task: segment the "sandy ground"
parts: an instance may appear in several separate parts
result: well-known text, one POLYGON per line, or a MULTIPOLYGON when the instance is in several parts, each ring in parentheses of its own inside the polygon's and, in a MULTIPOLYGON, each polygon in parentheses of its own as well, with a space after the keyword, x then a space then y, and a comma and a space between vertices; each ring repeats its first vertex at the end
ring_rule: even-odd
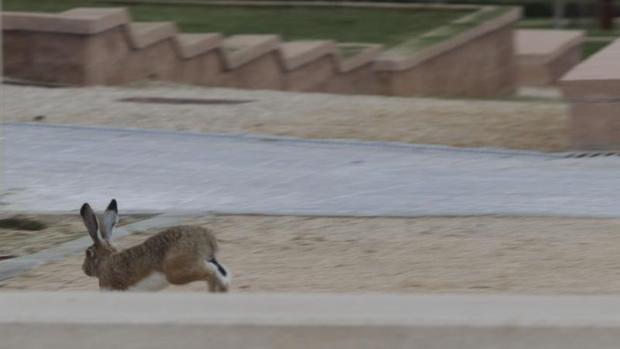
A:
MULTIPOLYGON (((220 216, 196 220, 215 229, 221 242, 221 260, 234 272, 233 292, 354 292, 445 293, 595 294, 618 294, 620 290, 620 259, 618 255, 620 219, 586 219, 539 217, 445 217, 408 219, 386 218, 325 218, 234 216, 220 216)), ((0 284, 0 290, 26 289, 31 290, 97 290, 96 280, 87 278, 80 270, 82 256, 75 256, 36 269, 0 284)), ((153 231, 120 239, 119 246, 128 246, 141 241, 153 231)), ((167 292, 182 291, 206 291, 204 283, 195 283, 188 286, 169 288, 167 292)))
MULTIPOLYGON (((85 233, 84 226, 79 216, 77 215, 21 215, 16 217, 21 218, 32 219, 45 225, 46 229, 32 231, 0 227, 0 256, 4 255, 21 256, 31 254, 39 251, 70 240, 83 237, 85 233)), ((119 226, 129 224, 145 218, 145 216, 124 216, 119 223, 119 226)), ((16 216, 6 214, 0 214, 0 219, 11 218, 16 216)))
POLYGON ((201 132, 228 133, 254 133, 307 138, 339 138, 449 145, 463 147, 493 147, 550 151, 563 151, 567 149, 568 139, 567 105, 555 97, 545 100, 499 100, 404 98, 373 96, 357 96, 221 89, 164 84, 117 88, 40 88, 3 85, 2 89, 5 99, 1 113, 6 121, 55 123, 160 129, 201 132), (252 100, 250 103, 233 105, 163 104, 149 104, 118 101, 130 97, 200 98, 206 99, 252 100))

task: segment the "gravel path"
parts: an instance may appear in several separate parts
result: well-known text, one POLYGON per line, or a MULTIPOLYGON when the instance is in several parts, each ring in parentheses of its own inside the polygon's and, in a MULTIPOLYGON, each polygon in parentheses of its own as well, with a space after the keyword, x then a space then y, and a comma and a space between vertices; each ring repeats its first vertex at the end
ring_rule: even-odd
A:
MULTIPOLYGON (((6 121, 30 122, 36 119, 46 123, 54 123, 159 129, 216 133, 255 133, 310 138, 339 138, 402 142, 424 144, 440 144, 464 147, 492 147, 557 151, 567 148, 567 107, 564 103, 535 100, 530 97, 525 101, 466 100, 369 96, 346 96, 338 95, 220 89, 175 85, 153 85, 119 88, 102 87, 65 89, 10 86, 4 85, 3 90, 4 99, 1 113, 6 121), (252 100, 244 104, 150 104, 118 101, 130 97, 199 98, 241 100, 252 100)), ((527 92, 528 96, 539 96, 538 92, 527 92)))
POLYGON ((86 200, 99 207, 115 196, 125 211, 185 212, 215 211, 233 213, 384 216, 508 214, 531 215, 620 216, 620 182, 618 178, 620 157, 569 159, 545 154, 496 151, 487 152, 397 144, 308 141, 253 137, 206 135, 170 132, 11 124, 5 127, 6 141, 6 210, 39 211, 74 211, 86 200))

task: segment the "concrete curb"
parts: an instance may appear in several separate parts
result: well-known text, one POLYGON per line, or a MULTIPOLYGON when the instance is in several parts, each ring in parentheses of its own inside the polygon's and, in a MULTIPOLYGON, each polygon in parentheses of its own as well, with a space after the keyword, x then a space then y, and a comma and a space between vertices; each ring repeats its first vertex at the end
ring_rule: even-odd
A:
POLYGON ((450 294, 438 295, 282 293, 233 294, 185 293, 122 292, 114 293, 84 292, 7 292, 0 294, 0 323, 20 323, 34 321, 41 323, 124 324, 163 324, 172 322, 180 324, 266 325, 367 325, 378 326, 401 325, 426 327, 437 326, 453 326, 486 327, 505 326, 514 328, 543 326, 569 328, 594 327, 603 326, 620 329, 620 296, 598 296, 466 295, 450 294), (151 307, 150 305, 167 303, 166 307, 151 307), (98 301, 92 304, 92 297, 97 297, 98 301))
POLYGON ((124 348, 163 348, 172 345, 193 349, 206 347, 231 348, 249 347, 272 348, 452 348, 531 348, 616 348, 620 337, 620 297, 538 296, 472 296, 450 295, 430 296, 376 295, 285 294, 238 294, 216 295, 205 294, 55 293, 1 293, 0 298, 0 335, 3 339, 1 348, 74 348, 86 344, 90 349, 119 344, 124 348))

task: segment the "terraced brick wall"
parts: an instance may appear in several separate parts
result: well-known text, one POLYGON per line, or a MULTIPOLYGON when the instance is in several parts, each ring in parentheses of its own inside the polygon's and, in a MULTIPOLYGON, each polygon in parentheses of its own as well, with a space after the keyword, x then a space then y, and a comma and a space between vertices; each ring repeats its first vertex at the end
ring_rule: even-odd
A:
MULTIPOLYGON (((125 8, 78 8, 56 14, 7 12, 2 13, 4 67, 5 75, 11 78, 72 85, 117 85, 139 80, 152 79, 211 86, 251 89, 263 89, 350 94, 370 94, 404 96, 427 95, 492 96, 512 93, 515 85, 515 70, 512 25, 520 16, 520 9, 512 9, 481 24, 458 33, 433 45, 410 51, 394 48, 386 50, 379 44, 343 43, 316 40, 284 42, 276 35, 239 35, 224 37, 218 33, 191 34, 179 33, 175 24, 168 22, 132 22, 125 8), (352 54, 342 55, 343 49, 348 49, 352 54)), ((473 7, 480 14, 495 9, 491 7, 473 7)))

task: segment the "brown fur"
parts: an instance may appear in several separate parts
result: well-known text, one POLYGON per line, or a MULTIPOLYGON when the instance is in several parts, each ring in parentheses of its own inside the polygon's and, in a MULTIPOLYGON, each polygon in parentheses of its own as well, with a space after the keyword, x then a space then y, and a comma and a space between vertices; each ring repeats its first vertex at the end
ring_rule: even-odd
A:
MULTIPOLYGON (((177 226, 166 230, 145 240, 142 244, 137 245, 117 253, 110 244, 104 241, 93 245, 97 259, 92 261, 93 276, 99 277, 99 287, 117 290, 125 290, 146 277, 153 272, 163 272, 171 284, 179 285, 201 280, 209 281, 213 278, 212 271, 204 266, 204 261, 214 258, 217 247, 216 239, 210 230, 196 226, 177 226)), ((89 261, 87 257, 85 264, 89 261)))
POLYGON ((86 250, 86 254, 82 268, 85 274, 99 279, 99 284, 102 289, 117 290, 128 290, 152 274, 157 273, 162 273, 170 284, 180 285, 196 281, 207 281, 210 292, 226 292, 228 288, 228 278, 220 279, 215 271, 207 265, 207 261, 215 260, 215 255, 218 249, 216 238, 209 229, 198 226, 176 226, 161 232, 147 239, 142 243, 119 252, 112 246, 109 240, 118 215, 116 201, 112 200, 101 221, 103 224, 100 228, 98 220, 88 204, 84 204, 80 212, 91 237, 94 243, 86 250), (99 238, 98 231, 102 233, 103 239, 99 238))

